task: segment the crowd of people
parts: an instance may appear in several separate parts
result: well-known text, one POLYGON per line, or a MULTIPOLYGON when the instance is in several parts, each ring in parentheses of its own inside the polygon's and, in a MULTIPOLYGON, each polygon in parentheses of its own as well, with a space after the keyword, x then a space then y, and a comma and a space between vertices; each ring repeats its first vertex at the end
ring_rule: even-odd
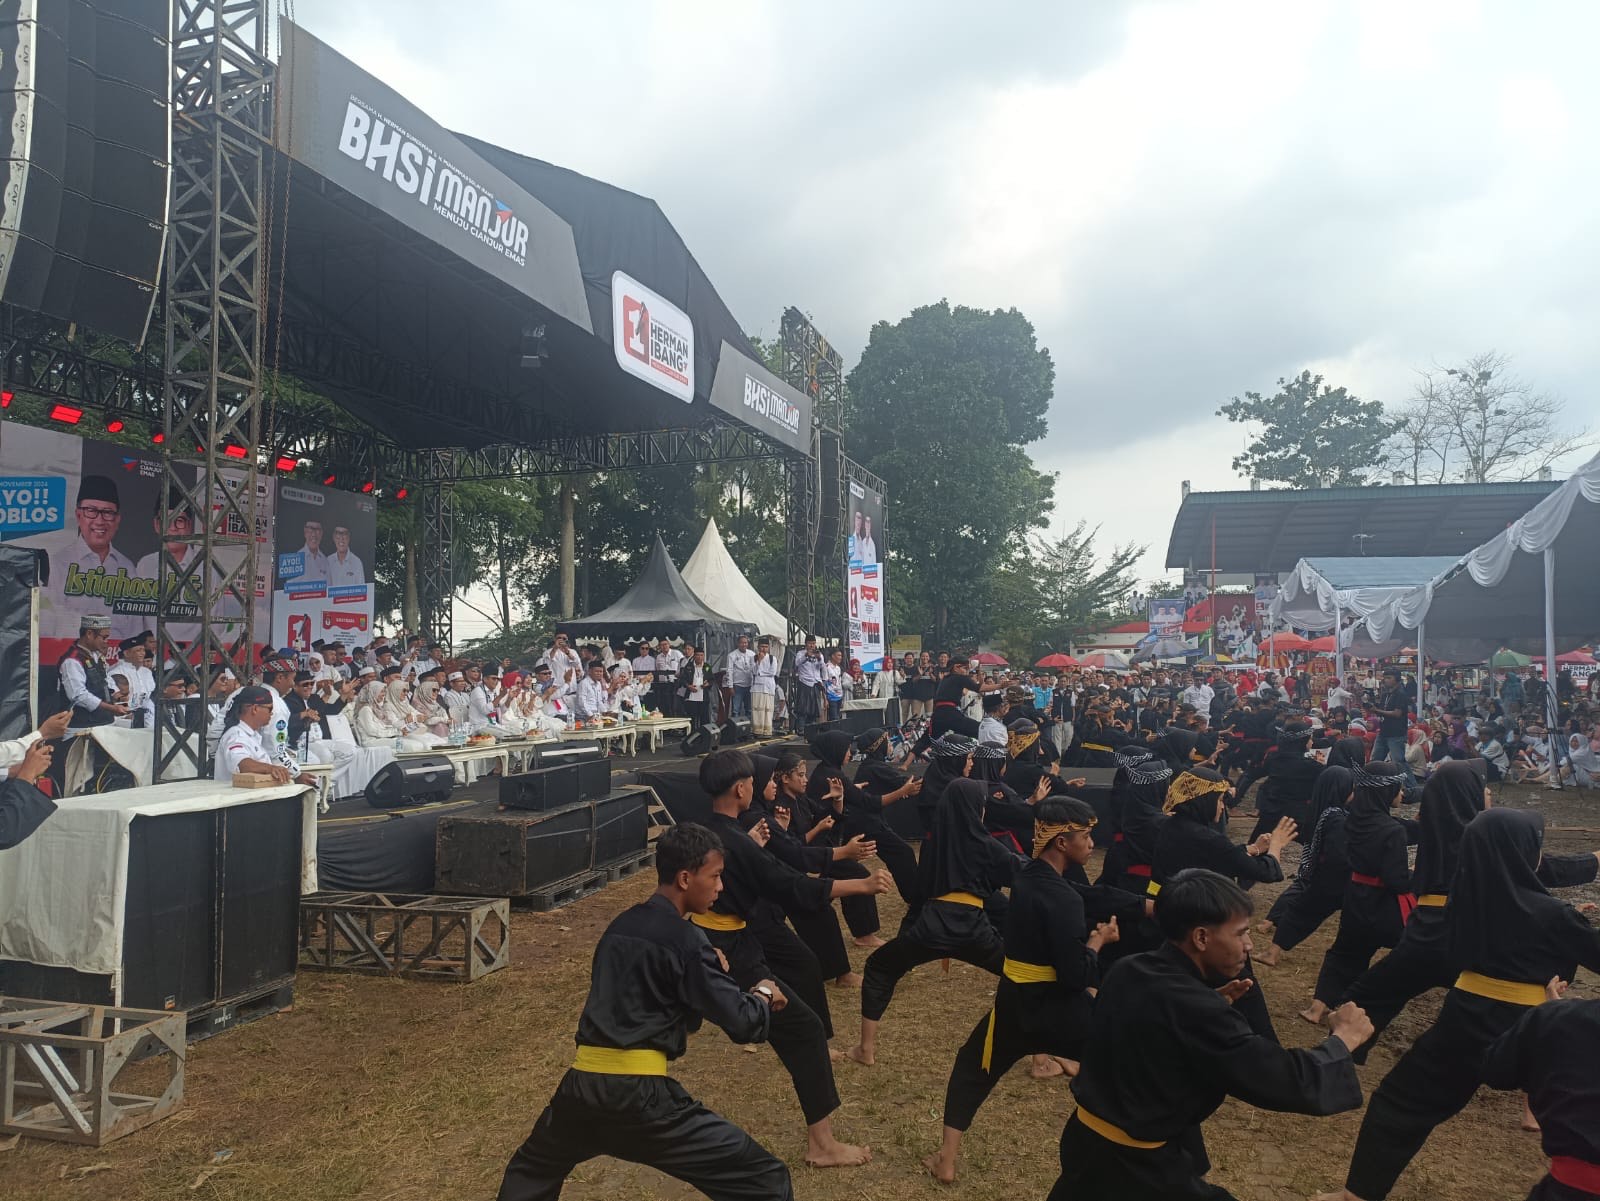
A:
MULTIPOLYGON (((1296 681, 1185 672, 983 674, 962 656, 897 664, 897 673, 933 684, 906 732, 818 733, 807 760, 722 750, 703 759, 699 775, 714 816, 670 831, 658 844, 658 892, 617 919, 600 941, 573 1067, 506 1171, 501 1201, 556 1196, 566 1174, 588 1157, 610 1154, 653 1164, 716 1197, 791 1197, 785 1165, 667 1076, 689 1030, 707 1019, 741 1043, 769 1039, 792 1084, 807 1133, 807 1162, 826 1167, 864 1163, 872 1152, 835 1132, 839 1062, 874 1068, 898 982, 925 963, 960 958, 997 978, 993 1006, 952 1055, 941 1138, 924 1165, 940 1181, 957 1179, 961 1141, 999 1077, 1024 1058, 1035 1076, 1070 1075, 1075 1102, 1061 1136, 1056 1201, 1228 1198, 1212 1181, 1201 1126, 1229 1094, 1264 1108, 1323 1115, 1360 1108, 1365 1094, 1357 1067, 1404 1006, 1430 987, 1448 988, 1444 1009, 1371 1093, 1346 1180, 1325 1201, 1380 1201, 1435 1127, 1463 1108, 1480 1083, 1524 1090, 1553 1162, 1531 1197, 1567 1201, 1600 1192, 1600 1083, 1570 1061, 1600 1062, 1600 1001, 1559 1001, 1577 966, 1600 972, 1600 938, 1585 912, 1549 892, 1595 881, 1600 854, 1546 854, 1538 812, 1494 809, 1488 761, 1471 755, 1408 763, 1415 688, 1394 671, 1353 693, 1298 707, 1296 681), (1340 924, 1301 1016, 1327 1036, 1309 1049, 1284 1049, 1268 1010, 1262 973, 1335 914, 1340 924), (837 1049, 831 989, 860 987, 859 1034, 837 1049), (889 939, 879 933, 876 898, 892 890, 905 902, 906 919, 889 939), (885 822, 886 806, 912 804, 921 838, 917 849, 885 822), (1079 769, 1112 768, 1108 803, 1096 810, 1079 769), (1229 833, 1230 815, 1254 788, 1257 822, 1242 840, 1229 833), (1257 916, 1250 888, 1290 879, 1270 913, 1257 916), (846 943, 872 948, 860 977, 850 971, 846 943), (1107 852, 1093 884, 1085 870, 1097 842, 1107 852), (1273 935, 1266 954, 1255 956, 1252 932, 1273 935)), ((938 1048, 938 1035, 922 1032, 916 1054, 938 1048)))

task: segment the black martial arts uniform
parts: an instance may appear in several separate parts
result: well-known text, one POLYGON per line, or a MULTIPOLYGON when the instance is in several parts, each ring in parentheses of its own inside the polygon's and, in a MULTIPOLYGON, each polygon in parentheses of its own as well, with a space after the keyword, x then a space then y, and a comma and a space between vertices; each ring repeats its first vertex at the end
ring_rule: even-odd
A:
POLYGON ((1048 863, 1035 858, 1014 877, 1006 919, 1004 941, 1005 960, 992 1011, 980 1020, 957 1055, 946 1089, 944 1126, 964 1132, 1000 1078, 1024 1055, 1043 1053, 1075 1059, 1081 1056, 1093 1002, 1086 989, 1099 986, 1098 956, 1084 944, 1089 932, 1083 900, 1077 889, 1048 863))
POLYGON ((1534 810, 1489 809, 1474 818, 1462 837, 1459 863, 1446 911, 1448 959, 1460 972, 1434 1023, 1400 1059, 1370 1099, 1344 1187, 1365 1201, 1382 1201, 1435 1127, 1461 1111, 1484 1080, 1485 1055, 1492 1043, 1543 1002, 1545 984, 1553 975, 1570 981, 1577 966, 1600 972, 1600 934, 1574 908, 1550 896, 1536 874, 1542 841, 1543 817, 1534 810))
MULTIPOLYGON (((1218 773, 1198 767, 1178 775, 1169 788, 1169 801, 1174 791, 1192 787, 1190 781, 1199 780, 1214 788, 1173 806, 1170 819, 1161 826, 1156 842, 1151 887, 1152 896, 1178 873, 1189 868, 1204 868, 1244 884, 1277 882, 1283 878, 1279 860, 1270 855, 1252 855, 1246 847, 1235 843, 1215 826, 1216 810, 1222 807, 1228 783, 1218 773)), ((1235 1010, 1245 1018, 1255 1035, 1278 1041, 1262 989, 1248 957, 1239 978, 1252 981, 1252 986, 1235 1004, 1235 1010)))
POLYGON ((831 1026, 821 971, 814 954, 782 920, 785 909, 816 910, 831 904, 832 881, 799 873, 755 843, 735 819, 714 812, 705 823, 724 843, 723 889, 708 915, 695 915, 691 920, 705 930, 709 942, 725 954, 733 980, 744 989, 767 977, 775 980, 788 998, 787 1006, 772 1016, 768 1041, 791 1076, 808 1126, 830 1115, 839 1105, 827 1043, 831 1026))
POLYGON ((939 805, 933 837, 922 849, 919 886, 926 899, 915 919, 903 926, 898 936, 872 953, 866 961, 862 989, 862 1017, 881 1020, 900 978, 920 964, 943 958, 956 958, 998 975, 1004 962, 1004 942, 985 914, 984 903, 991 893, 1010 884, 1015 873, 1026 862, 990 837, 983 824, 985 786, 979 781, 956 779, 945 789, 939 805))
POLYGON ((1292 818, 1304 829, 1308 826, 1308 817, 1315 780, 1323 769, 1317 761, 1306 757, 1307 737, 1291 741, 1282 737, 1277 748, 1267 755, 1263 763, 1264 779, 1257 797, 1258 821, 1246 841, 1251 843, 1263 833, 1270 833, 1284 816, 1292 818))
POLYGON ((1316 1048, 1289 1050, 1254 1034, 1243 1016, 1214 990, 1224 981, 1207 981, 1178 947, 1166 943, 1157 950, 1125 959, 1108 973, 1096 1002, 1081 1071, 1071 1086, 1079 1106, 1066 1125, 1060 1141, 1061 1174, 1050 1194, 1051 1201, 1227 1201, 1232 1194, 1203 1180, 1210 1167, 1200 1126, 1231 1094, 1261 1109, 1324 1115, 1360 1107, 1360 1083, 1344 1042, 1331 1037, 1316 1048))
POLYGON ((1328 767, 1318 776, 1312 795, 1311 829, 1299 831, 1303 848, 1295 879, 1269 910, 1268 918, 1275 926, 1272 942, 1283 950, 1292 949, 1316 931, 1326 920, 1341 909, 1350 871, 1344 826, 1348 815, 1345 805, 1353 789, 1353 773, 1346 767, 1328 767))
POLYGON ((1541 1145, 1551 1160, 1549 1173, 1533 1187, 1526 1201, 1591 1201, 1600 1196, 1600 1085, 1594 1069, 1600 1062, 1600 1000, 1573 1000, 1546 1004, 1527 1013, 1491 1046, 1483 1064, 1484 1082, 1493 1088, 1524 1090, 1541 1129, 1541 1145))
MULTIPOLYGON (((963 778, 977 744, 974 740, 958 733, 951 732, 941 737, 931 748, 931 761, 923 777, 923 787, 916 799, 917 811, 922 825, 924 841, 931 838, 940 801, 946 787, 955 779, 963 778)), ((921 870, 917 887, 921 887, 921 870)))
MULTIPOLYGON (((844 792, 842 808, 837 811, 837 822, 830 834, 841 843, 859 835, 877 845, 877 855, 891 873, 902 899, 911 904, 916 888, 916 856, 910 845, 886 824, 883 815, 883 791, 894 791, 910 778, 902 776, 900 783, 875 794, 862 786, 860 778, 867 762, 858 767, 855 781, 844 775, 845 756, 856 744, 848 734, 831 731, 818 736, 811 744, 820 761, 808 779, 807 793, 820 813, 832 780, 841 780, 844 792)), ((857 938, 874 933, 878 930, 877 898, 871 896, 842 900, 841 909, 857 938)), ((873 745, 880 756, 888 738, 883 729, 867 730, 859 739, 873 745)), ((888 764, 879 759, 875 765, 892 772, 888 764)))
POLYGON ((980 723, 962 713, 960 705, 964 692, 981 692, 981 686, 971 675, 952 671, 938 682, 933 695, 931 719, 928 734, 930 738, 936 739, 949 730, 976 739, 980 723))
MULTIPOLYGON (((1358 1065, 1388 1025, 1412 999, 1434 988, 1449 988, 1456 976, 1447 953, 1446 908, 1450 883, 1456 871, 1461 839, 1468 824, 1483 810, 1485 801, 1486 762, 1480 759, 1447 761, 1438 765, 1423 788, 1419 816, 1419 838, 1413 884, 1418 903, 1396 948, 1357 978, 1341 1000, 1352 1000, 1366 1010, 1375 1028, 1375 1036, 1356 1053, 1358 1065)), ((1538 869, 1539 880, 1547 887, 1565 887, 1594 881, 1600 862, 1591 854, 1542 856, 1538 869)))
POLYGON ((1324 955, 1313 996, 1330 1007, 1337 1005, 1380 948, 1396 946, 1415 907, 1407 847, 1414 838, 1406 825, 1392 815, 1389 807, 1405 782, 1402 773, 1393 764, 1375 764, 1363 771, 1378 779, 1392 780, 1392 784, 1365 786, 1360 782, 1368 776, 1358 776, 1345 827, 1350 873, 1345 887, 1338 934, 1324 955))
POLYGON ((580 1163, 601 1155, 646 1164, 686 1182, 712 1198, 733 1201, 786 1201, 793 1196, 788 1168, 737 1127, 693 1100, 667 1072, 667 1062, 685 1054, 687 1036, 709 1019, 737 1043, 757 1043, 767 1037, 770 1014, 765 1000, 742 991, 722 969, 703 933, 684 920, 668 898, 658 895, 619 914, 602 936, 593 955, 590 990, 577 1029, 578 1056, 528 1137, 510 1159, 498 1195, 499 1201, 548 1201, 559 1196, 565 1177, 580 1163))
POLYGON ((1131 741, 1126 732, 1110 721, 1102 721, 1099 717, 1086 714, 1074 726, 1074 739, 1064 759, 1064 764, 1076 767, 1116 767, 1114 755, 1117 748, 1131 741))
POLYGON ((1147 893, 1159 828, 1167 819, 1163 809, 1166 793, 1174 774, 1168 766, 1153 759, 1118 770, 1124 782, 1119 794, 1115 781, 1113 785, 1112 815, 1115 828, 1106 855, 1099 883, 1142 894, 1147 893))
POLYGON ((28 837, 56 811, 58 805, 34 785, 20 779, 0 775, 0 851, 16 846, 28 837))

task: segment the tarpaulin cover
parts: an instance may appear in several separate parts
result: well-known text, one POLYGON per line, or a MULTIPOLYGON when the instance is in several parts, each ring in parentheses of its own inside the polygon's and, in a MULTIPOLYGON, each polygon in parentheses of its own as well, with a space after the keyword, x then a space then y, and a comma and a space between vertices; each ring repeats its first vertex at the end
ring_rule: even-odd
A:
POLYGON ((754 624, 717 613, 688 586, 671 559, 659 535, 640 577, 616 603, 594 614, 558 623, 557 629, 575 636, 613 635, 621 637, 683 637, 708 646, 708 660, 731 649, 740 633, 754 638, 758 632, 754 624))
POLYGON ((131 824, 138 817, 209 811, 292 796, 304 797, 301 884, 303 894, 317 890, 316 790, 295 784, 255 789, 224 787, 206 779, 66 799, 30 839, 0 854, 0 958, 114 977, 121 973, 131 824))
POLYGON ((497 801, 432 806, 410 810, 398 810, 378 819, 324 821, 318 825, 318 874, 322 889, 329 890, 431 893, 435 883, 436 829, 441 816, 459 817, 477 812, 494 813, 497 801))
POLYGON ((31 632, 32 590, 39 581, 41 551, 13 546, 0 546, 0 739, 17 739, 33 728, 30 706, 30 692, 34 666, 32 660, 34 640, 31 632))

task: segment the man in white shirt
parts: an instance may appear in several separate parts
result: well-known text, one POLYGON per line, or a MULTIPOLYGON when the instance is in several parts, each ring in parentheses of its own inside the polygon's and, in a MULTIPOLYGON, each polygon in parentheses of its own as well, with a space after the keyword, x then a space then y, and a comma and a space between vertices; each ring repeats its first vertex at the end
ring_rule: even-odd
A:
POLYGON ((683 692, 684 714, 697 722, 713 722, 716 717, 716 691, 713 675, 705 659, 705 650, 693 647, 693 658, 685 661, 678 671, 679 690, 683 692))
POLYGON ((363 564, 350 550, 350 530, 341 524, 333 529, 335 553, 325 559, 327 578, 330 587, 362 585, 366 583, 363 564))
POLYGON ((540 662, 546 662, 550 665, 555 682, 565 687, 575 688, 583 674, 580 656, 568 646, 568 635, 558 631, 554 636, 552 645, 540 662))
POLYGON ((273 659, 264 664, 263 673, 264 686, 273 704, 272 718, 263 735, 265 748, 286 766, 292 762, 289 740, 289 723, 291 715, 284 697, 292 690, 297 672, 294 662, 284 659, 273 659))
POLYGON ((779 663, 771 651, 770 639, 763 637, 758 640, 756 653, 751 666, 751 708, 753 733, 759 736, 771 736, 773 732, 773 723, 776 700, 779 663))
POLYGON ((320 520, 307 520, 303 526, 304 544, 299 553, 301 557, 301 571, 296 575, 286 578, 298 582, 327 581, 329 577, 329 560, 327 555, 320 550, 323 530, 320 520))
POLYGON ((497 677, 486 677, 482 669, 475 664, 466 666, 464 673, 469 686, 468 699, 469 727, 472 734, 492 733, 496 724, 495 717, 494 698, 498 682, 497 677), (490 678, 496 687, 491 689, 490 678))
POLYGON ((1353 695, 1339 679, 1335 678, 1328 691, 1326 701, 1327 710, 1331 713, 1338 708, 1344 708, 1348 711, 1353 699, 1353 695))
POLYGON ((146 642, 142 636, 123 639, 119 645, 120 659, 108 672, 108 678, 114 694, 126 689, 125 704, 129 713, 115 720, 114 725, 125 728, 155 729, 154 695, 156 683, 153 673, 145 664, 147 656, 146 642))
POLYGON ((280 755, 269 745, 271 734, 264 733, 273 722, 275 705, 281 704, 267 687, 253 686, 241 690, 235 710, 236 719, 219 740, 214 758, 214 777, 218 782, 231 781, 234 775, 241 773, 268 775, 277 783, 286 784, 292 780, 307 785, 315 784, 315 778, 308 773, 301 773, 292 756, 285 751, 280 755))
POLYGON ((750 648, 748 635, 740 635, 737 640, 736 648, 729 653, 727 661, 728 683, 732 690, 732 716, 736 719, 750 717, 754 667, 756 655, 750 648))
POLYGON ((78 531, 76 537, 62 548, 50 550, 50 584, 42 591, 49 604, 41 620, 41 633, 46 637, 74 638, 80 630, 81 617, 100 613, 111 617, 109 636, 117 640, 141 632, 147 619, 131 614, 112 614, 104 592, 96 591, 97 580, 135 577, 135 563, 112 544, 120 529, 121 512, 119 491, 113 478, 93 474, 82 476, 74 511, 78 531))
POLYGON ((1196 672, 1190 685, 1179 694, 1179 705, 1191 705, 1197 713, 1209 713, 1214 693, 1211 687, 1205 683, 1203 673, 1196 672))
MULTIPOLYGON (((170 512, 169 535, 163 539, 178 565, 187 565, 191 556, 201 553, 198 546, 182 540, 194 534, 193 514, 184 507, 181 491, 174 490, 169 493, 168 507, 170 512)), ((168 622, 166 628, 170 637, 180 643, 192 643, 200 637, 201 625, 197 622, 175 622, 168 622)), ((137 577, 159 580, 160 549, 145 554, 138 562, 133 573, 137 577)), ((180 603, 198 603, 198 597, 192 593, 199 580, 191 580, 191 595, 180 599, 180 603)), ((157 536, 162 537, 159 509, 152 518, 157 536)))
POLYGON ((607 681, 604 665, 597 659, 590 662, 587 676, 578 683, 573 704, 574 714, 579 721, 591 721, 612 710, 612 693, 607 681))
POLYGON ((801 723, 808 724, 820 721, 825 711, 823 689, 826 660, 820 652, 815 636, 808 636, 801 650, 796 653, 795 668, 797 711, 796 716, 801 723))
POLYGON ((657 683, 657 694, 661 701, 661 706, 670 716, 682 716, 684 711, 676 692, 677 678, 684 660, 683 653, 673 647, 665 636, 658 641, 655 659, 655 676, 657 683))

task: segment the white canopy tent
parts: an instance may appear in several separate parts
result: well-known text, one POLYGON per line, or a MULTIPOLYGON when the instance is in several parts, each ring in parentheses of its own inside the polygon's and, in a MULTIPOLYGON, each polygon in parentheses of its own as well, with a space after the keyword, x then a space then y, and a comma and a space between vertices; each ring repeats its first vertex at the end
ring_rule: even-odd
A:
POLYGON ((787 619, 761 596, 733 560, 713 518, 708 521, 701 539, 681 571, 681 575, 690 588, 713 609, 734 619, 755 625, 759 632, 774 639, 774 653, 781 658, 781 648, 788 638, 787 619))

